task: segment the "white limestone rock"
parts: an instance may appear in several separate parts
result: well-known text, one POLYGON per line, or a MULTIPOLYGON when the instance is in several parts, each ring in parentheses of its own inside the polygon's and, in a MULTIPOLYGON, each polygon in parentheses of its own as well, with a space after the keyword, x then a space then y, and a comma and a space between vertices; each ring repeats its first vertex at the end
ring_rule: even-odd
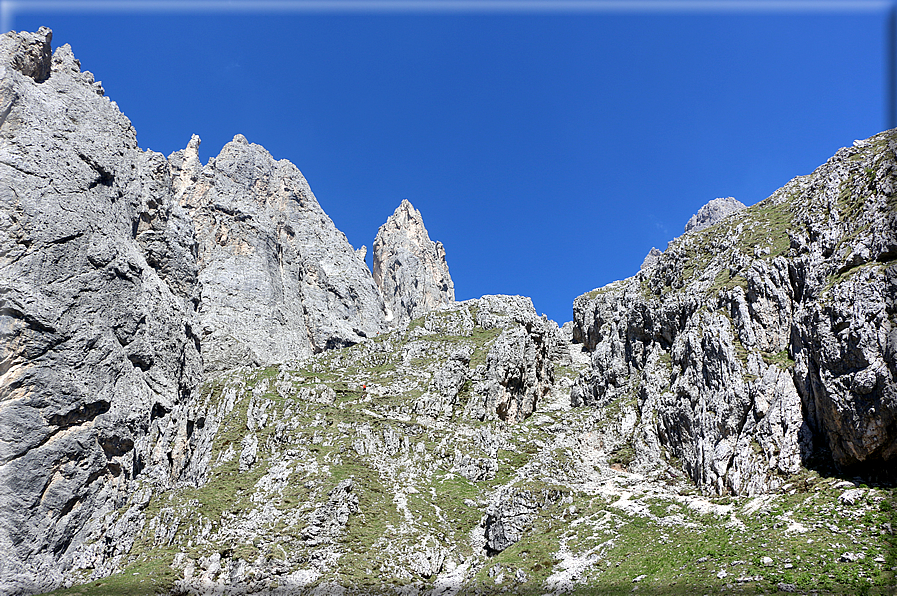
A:
POLYGON ((558 326, 544 315, 538 316, 529 298, 518 296, 487 295, 479 299, 465 302, 476 306, 476 324, 487 329, 496 328, 503 329, 490 348, 484 365, 473 381, 473 389, 465 409, 466 415, 479 419, 499 419, 511 422, 521 421, 532 414, 540 400, 549 394, 554 378, 554 363, 562 341, 558 326))
POLYGON ((420 214, 406 198, 380 228, 373 243, 373 277, 392 313, 392 325, 398 325, 416 318, 441 306, 453 304, 455 299, 453 283, 450 276, 443 245, 430 239, 420 214))
POLYGON ((351 345, 376 334, 385 327, 385 307, 369 270, 318 203, 301 172, 287 160, 276 161, 265 149, 238 135, 203 167, 197 157, 199 138, 194 135, 187 148, 168 157, 178 198, 193 220, 198 242, 199 275, 203 288, 200 315, 202 349, 207 370, 220 370, 248 364, 266 365, 303 357, 327 349, 351 345))
POLYGON ((893 305, 897 282, 891 265, 897 255, 897 223, 894 206, 897 133, 888 130, 857 146, 843 149, 809 176, 794 179, 769 198, 746 210, 731 200, 713 200, 689 222, 687 233, 673 241, 653 265, 628 278, 579 297, 574 303, 574 337, 592 353, 592 369, 578 378, 571 392, 571 403, 601 407, 616 401, 634 404, 640 423, 616 441, 629 442, 636 453, 634 467, 648 468, 665 453, 682 462, 683 469, 703 490, 713 493, 754 494, 774 489, 813 458, 830 459, 842 469, 864 474, 892 468, 897 454, 897 373, 894 356, 897 344, 893 305))
POLYGON ((728 216, 745 208, 745 205, 733 197, 726 197, 713 199, 699 209, 689 220, 686 224, 684 230, 686 233, 703 229, 714 224, 728 216))
MULTIPOLYGON (((163 485, 177 479, 190 456, 191 399, 203 373, 195 322, 200 290, 195 259, 195 240, 189 219, 171 195, 169 171, 163 155, 139 149, 132 123, 102 93, 102 88, 80 65, 66 44, 50 55, 51 30, 43 28, 36 33, 8 33, 0 37, 0 313, 0 541, 0 594, 46 592, 60 585, 64 570, 77 564, 76 555, 86 536, 101 526, 103 514, 126 503, 134 477, 150 478, 163 485)), ((112 532, 118 540, 93 553, 91 565, 99 569, 127 543, 127 533, 139 525, 139 519, 112 532)))
POLYGON ((640 267, 640 271, 653 266, 658 260, 662 256, 663 252, 655 247, 652 247, 649 252, 644 259, 640 267))

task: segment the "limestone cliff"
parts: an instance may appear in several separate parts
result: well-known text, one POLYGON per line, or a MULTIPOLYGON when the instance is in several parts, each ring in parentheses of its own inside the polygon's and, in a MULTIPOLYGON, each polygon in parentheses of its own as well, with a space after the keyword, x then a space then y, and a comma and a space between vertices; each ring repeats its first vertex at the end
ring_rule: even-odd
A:
POLYGON ((701 209, 663 253, 653 248, 638 274, 575 299, 574 322, 559 329, 522 296, 492 296, 456 303, 442 245, 430 240, 419 213, 405 200, 376 235, 373 274, 321 209, 300 171, 238 135, 204 166, 198 159, 199 137, 168 158, 139 148, 131 124, 64 45, 51 55, 49 29, 0 38, 0 595, 35 594, 62 586, 76 593, 407 594, 632 592, 634 584, 648 594, 676 584, 683 593, 762 591, 855 593, 894 586, 897 493, 859 483, 893 479, 897 440, 895 293, 897 130, 860 141, 752 208, 719 198, 701 209), (860 549, 831 551, 848 533, 860 549))
POLYGON ((206 369, 219 370, 250 364, 270 364, 304 357, 322 350, 351 345, 382 330, 386 322, 383 302, 369 271, 347 240, 321 208, 301 172, 287 160, 275 161, 265 149, 238 135, 203 167, 198 158, 199 137, 194 136, 187 148, 169 156, 176 196, 192 219, 198 242, 198 267, 203 289, 200 310, 200 334, 206 369))
MULTIPOLYGON (((196 464, 190 458, 206 416, 195 408, 195 392, 205 372, 301 359, 319 351, 353 345, 386 329, 386 306, 368 268, 320 207, 299 169, 238 135, 204 166, 198 159, 199 137, 169 157, 138 148, 134 128, 65 45, 51 55, 51 31, 43 27, 38 33, 10 33, 0 37, 0 301, 0 482, 0 594, 37 592, 58 586, 67 568, 90 567, 99 577, 109 573, 130 549, 151 492, 135 493, 135 478, 158 487, 196 479, 196 464), (127 503, 126 514, 110 527, 104 516, 127 503)), ((526 416, 528 405, 515 406, 518 393, 530 400, 535 389, 527 388, 494 398, 515 407, 503 416, 526 416)), ((419 270, 393 262, 392 270, 403 283, 415 283, 419 270)), ((426 239, 419 212, 413 212, 421 229, 406 228, 411 239, 426 239)), ((420 314, 432 305, 426 292, 413 298, 420 314)))
POLYGON ((5 34, 0 43, 0 376, 0 593, 38 592, 58 586, 73 554, 102 513, 115 509, 128 500, 132 480, 139 474, 163 484, 177 477, 189 453, 193 424, 189 399, 201 379, 202 365, 195 321, 199 292, 192 224, 171 194, 168 167, 163 155, 138 149, 134 128, 88 71, 83 72, 66 44, 50 56, 51 30, 44 28, 34 34, 5 34))
MULTIPOLYGON (((601 406, 619 402, 639 420, 629 434, 637 456, 635 466, 665 458, 680 461, 689 476, 706 490, 718 493, 755 493, 777 488, 804 465, 828 459, 843 469, 876 474, 892 469, 897 459, 897 391, 895 310, 897 238, 895 202, 897 132, 891 130, 842 150, 810 175, 796 178, 758 205, 732 213, 705 229, 698 225, 674 241, 653 265, 632 277, 578 297, 574 304, 574 335, 592 354, 592 369, 579 378, 572 395, 574 403, 601 406)), ((689 224, 707 219, 695 216, 689 224)))
POLYGON ((430 240, 421 215, 407 200, 403 200, 392 216, 380 227, 373 245, 373 277, 393 315, 393 324, 398 324, 418 317, 443 305, 451 305, 454 301, 454 288, 448 269, 444 248, 441 243, 430 240))

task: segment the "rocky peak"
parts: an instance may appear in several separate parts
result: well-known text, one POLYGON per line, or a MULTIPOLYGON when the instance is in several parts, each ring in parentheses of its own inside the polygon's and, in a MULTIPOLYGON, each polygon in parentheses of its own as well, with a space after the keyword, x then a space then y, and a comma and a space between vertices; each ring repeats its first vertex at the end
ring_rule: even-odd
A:
POLYGON ((454 288, 449 272, 443 244, 430 240, 420 212, 414 208, 408 200, 404 199, 396 210, 379 229, 373 245, 373 277, 393 315, 393 323, 397 324, 420 316, 442 305, 451 305, 454 301, 454 288))
POLYGON ((687 223, 684 230, 686 233, 692 231, 700 230, 710 226, 731 214, 745 208, 744 204, 732 197, 726 197, 713 199, 699 209, 697 213, 692 216, 687 223))
POLYGON ((652 247, 649 252, 644 259, 640 267, 640 271, 653 266, 658 260, 662 256, 663 252, 655 247, 652 247))
MULTIPOLYGON (((745 208, 744 204, 732 197, 713 199, 699 209, 688 221, 684 229, 684 233, 701 230, 714 224, 732 214, 745 208)), ((640 266, 640 270, 644 270, 653 266, 663 254, 662 250, 652 247, 640 266)))
POLYGON ((52 31, 46 27, 42 27, 36 32, 9 32, 0 37, 0 53, 7 65, 38 82, 42 82, 49 78, 51 71, 51 49, 52 31))
POLYGON ((202 345, 206 369, 225 369, 252 363, 265 365, 305 356, 326 349, 351 345, 382 330, 385 317, 383 302, 367 268, 346 239, 321 208, 302 173, 288 160, 275 160, 268 151, 239 134, 203 167, 198 158, 199 137, 194 135, 186 148, 169 156, 174 195, 189 212, 198 237, 198 264, 203 288, 201 309, 202 345))

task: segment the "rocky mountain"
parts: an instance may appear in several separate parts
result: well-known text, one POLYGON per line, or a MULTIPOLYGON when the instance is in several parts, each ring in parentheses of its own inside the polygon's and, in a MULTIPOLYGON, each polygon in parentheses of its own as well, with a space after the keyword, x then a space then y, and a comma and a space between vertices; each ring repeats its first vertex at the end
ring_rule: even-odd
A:
POLYGON ((130 589, 154 593, 320 594, 627 593, 668 593, 676 585, 681 593, 802 591, 811 586, 819 593, 848 592, 864 585, 890 586, 894 536, 880 533, 893 525, 893 492, 802 470, 778 491, 753 498, 712 499, 701 495, 680 468, 664 463, 645 473, 634 472, 621 441, 638 421, 617 408, 571 408, 568 392, 577 374, 591 365, 573 343, 554 344, 553 332, 538 333, 538 318, 525 298, 491 296, 429 313, 409 326, 347 348, 320 353, 295 366, 240 369, 217 374, 205 383, 196 407, 204 414, 186 483, 167 489, 142 478, 127 505, 109 516, 80 547, 65 580, 71 592, 120 593, 130 589), (538 352, 518 340, 534 322, 537 338, 553 344, 547 392, 539 395, 532 415, 509 424, 484 396, 482 384, 514 385, 519 376, 540 378, 538 352), (129 537, 125 543, 106 541, 112 532, 129 537), (505 366, 509 348, 516 345, 514 366, 505 366))
POLYGON ((684 231, 687 232, 701 230, 714 224, 732 214, 744 209, 745 205, 732 197, 725 197, 711 200, 694 214, 685 225, 684 231))
POLYGON ((103 514, 126 503, 135 477, 153 478, 165 485, 182 481, 201 417, 196 414, 195 398, 205 371, 282 362, 353 344, 387 329, 386 308, 369 270, 318 204, 302 174, 286 160, 278 161, 239 135, 205 166, 198 161, 198 137, 169 158, 138 148, 134 128, 65 45, 50 54, 51 30, 44 28, 37 33, 7 34, 0 38, 0 193, 2 225, 0 232, 0 331, 3 337, 0 425, 3 490, 0 500, 0 593, 34 592, 58 586, 75 550, 103 514))
POLYGON ((203 378, 197 323, 200 288, 195 258, 195 237, 188 217, 171 195, 168 167, 163 155, 138 149, 134 129, 88 71, 82 72, 68 45, 49 55, 51 32, 45 28, 36 33, 2 36, 0 61, 2 100, 0 132, 0 255, 0 329, 3 337, 0 385, 0 487, 0 593, 33 592, 58 586, 71 563, 71 545, 83 540, 85 529, 96 514, 117 509, 129 499, 130 481, 139 475, 165 482, 178 476, 189 456, 192 396, 203 378))
POLYGON ((423 223, 422 215, 405 198, 396 210, 379 229, 373 245, 373 276, 384 297, 388 308, 397 323, 407 322, 441 306, 454 304, 454 287, 449 273, 443 244, 431 241, 423 223))
POLYGON ((199 312, 200 337, 206 370, 221 370, 249 364, 264 365, 305 357, 320 351, 354 344, 387 328, 384 303, 363 260, 358 258, 349 242, 320 207, 303 175, 287 160, 275 161, 266 150, 238 135, 203 167, 198 160, 199 137, 193 136, 187 148, 168 157, 175 197, 193 221, 198 245, 197 263, 202 290, 199 312))
MULTIPOLYGON (((574 335, 592 354, 592 369, 579 378, 572 395, 574 403, 606 407, 615 402, 638 420, 631 432, 635 466, 652 466, 659 459, 680 461, 687 474, 703 489, 718 494, 754 494, 776 489, 814 460, 830 460, 841 469, 876 475, 892 475, 897 463, 897 328, 895 324, 897 235, 895 199, 897 133, 889 131, 841 150, 811 175, 796 178, 758 205, 734 212, 705 228, 698 226, 672 242, 655 264, 632 277, 578 297, 574 303, 574 335)), ((717 198, 689 222, 705 222, 721 212, 717 198)))
POLYGON ((652 250, 638 274, 576 298, 573 322, 559 328, 520 296, 488 296, 456 303, 442 244, 430 240, 420 213, 405 200, 376 234, 372 271, 322 210, 298 168, 238 135, 204 166, 198 159, 199 137, 168 157, 138 147, 134 128, 65 45, 50 52, 51 31, 0 36, 0 576, 0 594, 268 594, 704 593, 719 592, 887 593, 896 588, 897 535, 894 283, 897 130, 860 141, 751 208, 719 198, 702 208, 664 252, 652 250))

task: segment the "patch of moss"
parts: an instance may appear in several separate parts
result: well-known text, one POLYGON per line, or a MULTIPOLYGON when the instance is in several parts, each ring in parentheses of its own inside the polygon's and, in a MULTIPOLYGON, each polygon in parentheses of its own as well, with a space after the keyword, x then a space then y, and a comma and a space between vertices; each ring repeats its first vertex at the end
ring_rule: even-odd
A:
POLYGON ((794 366, 795 362, 790 356, 787 348, 775 354, 771 354, 765 352, 761 352, 761 356, 766 363, 770 365, 776 365, 784 369, 788 369, 794 366))
POLYGON ((178 574, 171 566, 174 558, 174 552, 169 550, 156 549, 150 557, 142 557, 119 572, 98 580, 50 592, 51 595, 88 596, 153 596, 172 593, 178 574))
POLYGON ((634 448, 631 444, 625 444, 618 447, 608 455, 608 464, 617 464, 625 466, 629 466, 635 459, 636 455, 634 448))

